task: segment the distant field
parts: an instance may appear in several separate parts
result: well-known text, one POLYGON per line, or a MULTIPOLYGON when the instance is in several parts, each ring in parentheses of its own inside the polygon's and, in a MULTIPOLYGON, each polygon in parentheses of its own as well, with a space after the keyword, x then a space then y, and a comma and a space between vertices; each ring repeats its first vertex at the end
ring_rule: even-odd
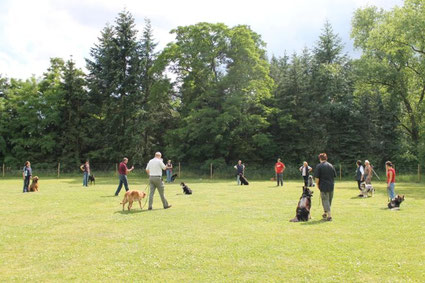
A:
MULTIPOLYGON (((358 193, 355 182, 337 182, 333 206, 333 222, 322 222, 317 189, 313 200, 312 221, 305 223, 290 223, 301 192, 301 182, 286 182, 283 188, 276 188, 274 182, 254 181, 247 187, 236 186, 235 181, 184 180, 195 193, 190 196, 182 195, 179 184, 166 185, 166 196, 172 208, 164 211, 157 192, 153 211, 141 210, 135 203, 131 212, 122 211, 123 190, 119 197, 112 197, 118 183, 116 178, 98 178, 96 186, 83 189, 80 178, 63 179, 40 179, 40 193, 22 194, 22 179, 0 179, 0 281, 80 281, 125 282, 146 281, 167 282, 208 281, 233 282, 237 281, 276 282, 296 281, 327 282, 425 282, 425 276, 425 189, 423 185, 404 183, 396 184, 396 192, 407 196, 399 212, 386 209, 387 197, 384 183, 374 183, 377 192, 374 198, 362 199, 356 197, 358 193)), ((147 180, 134 178, 130 180, 130 189, 145 189, 147 180)))

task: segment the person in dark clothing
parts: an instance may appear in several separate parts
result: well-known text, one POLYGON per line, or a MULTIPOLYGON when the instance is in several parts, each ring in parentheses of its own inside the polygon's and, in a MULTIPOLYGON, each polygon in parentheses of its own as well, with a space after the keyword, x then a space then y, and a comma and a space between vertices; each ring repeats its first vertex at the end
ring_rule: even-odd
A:
POLYGON ((356 163, 357 164, 356 175, 356 179, 358 184, 358 188, 362 194, 358 196, 363 196, 363 195, 361 187, 361 183, 363 182, 364 178, 364 168, 361 161, 359 159, 356 163))
POLYGON ((129 190, 128 183, 127 174, 133 170, 134 168, 134 166, 133 166, 129 169, 127 168, 128 158, 124 157, 122 162, 120 164, 118 169, 119 177, 119 184, 115 193, 115 196, 118 196, 123 184, 125 186, 125 190, 128 191, 129 190))
POLYGON ((234 166, 234 167, 237 171, 237 185, 241 185, 240 176, 242 175, 243 177, 244 173, 245 166, 244 163, 243 165, 241 160, 239 160, 237 165, 234 166))
POLYGON ((314 173, 317 188, 321 191, 321 198, 324 211, 324 214, 322 215, 323 219, 328 221, 332 221, 331 210, 331 206, 333 197, 334 187, 334 179, 337 175, 335 169, 331 163, 327 162, 327 154, 322 152, 319 156, 320 163, 316 167, 314 173))
POLYGON ((23 189, 23 193, 28 192, 28 190, 30 182, 32 176, 32 172, 31 165, 29 161, 26 161, 23 170, 23 178, 24 182, 23 189))

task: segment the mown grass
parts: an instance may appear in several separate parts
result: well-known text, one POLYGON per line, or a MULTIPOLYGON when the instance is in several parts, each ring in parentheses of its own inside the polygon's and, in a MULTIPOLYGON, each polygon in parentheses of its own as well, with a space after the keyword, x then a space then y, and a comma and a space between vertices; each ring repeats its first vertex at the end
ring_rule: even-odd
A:
MULTIPOLYGON (((140 210, 135 203, 131 212, 122 212, 120 203, 123 193, 118 197, 112 197, 117 185, 117 178, 98 178, 97 184, 86 189, 81 187, 81 178, 63 179, 40 179, 40 193, 22 194, 22 181, 15 179, 0 180, 0 252, 1 256, 0 281, 113 281, 117 282, 154 281, 228 281, 283 282, 287 281, 338 282, 390 282, 425 281, 424 217, 425 189, 419 184, 397 183, 396 192, 407 196, 399 212, 386 209, 387 197, 384 183, 374 183, 377 192, 374 198, 362 199, 357 197, 356 182, 337 182, 333 206, 333 222, 320 222, 322 210, 319 204, 317 190, 313 199, 312 221, 305 223, 290 223, 301 192, 301 182, 286 182, 283 188, 274 186, 274 182, 255 181, 246 187, 236 186, 234 181, 185 180, 195 193, 190 196, 182 195, 179 184, 166 185, 166 197, 173 207, 164 211, 157 193, 154 202, 154 211, 140 210)), ((132 178, 130 182, 130 189, 145 189, 146 179, 132 178)))

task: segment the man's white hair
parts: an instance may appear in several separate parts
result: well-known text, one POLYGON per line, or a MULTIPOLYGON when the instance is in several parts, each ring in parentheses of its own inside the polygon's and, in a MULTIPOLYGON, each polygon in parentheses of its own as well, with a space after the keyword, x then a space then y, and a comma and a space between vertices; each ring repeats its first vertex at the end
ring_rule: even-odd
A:
POLYGON ((161 152, 157 152, 156 151, 155 156, 157 156, 161 157, 162 156, 161 152))
POLYGON ((365 160, 365 163, 371 163, 367 160, 365 160))

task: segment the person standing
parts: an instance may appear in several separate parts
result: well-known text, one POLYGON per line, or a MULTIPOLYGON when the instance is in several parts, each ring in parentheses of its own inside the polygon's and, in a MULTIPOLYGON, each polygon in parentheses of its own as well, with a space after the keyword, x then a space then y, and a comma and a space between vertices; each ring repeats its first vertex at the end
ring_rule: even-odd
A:
POLYGON ((85 163, 80 166, 80 168, 83 172, 83 186, 88 187, 88 182, 91 171, 90 173, 90 165, 88 159, 85 163))
POLYGON ((165 169, 166 171, 167 183, 171 183, 172 181, 171 179, 173 166, 170 159, 169 161, 168 159, 168 161, 166 165, 166 169, 165 169))
POLYGON ((332 221, 331 210, 331 206, 333 197, 334 187, 334 179, 337 175, 335 169, 331 163, 327 162, 328 157, 326 153, 319 154, 319 159, 320 163, 316 166, 314 174, 315 179, 317 188, 320 190, 321 198, 324 211, 324 214, 322 215, 323 219, 328 221, 332 221))
POLYGON ((32 174, 31 163, 28 161, 26 161, 24 165, 25 165, 23 169, 23 178, 24 182, 23 189, 23 193, 30 191, 28 190, 30 182, 31 176, 32 178, 32 174))
POLYGON ((312 169, 305 160, 303 163, 303 165, 299 169, 301 173, 304 180, 304 186, 308 187, 308 182, 309 174, 312 170, 312 169))
POLYGON ((387 177, 387 192, 391 202, 395 197, 395 177, 396 175, 395 170, 391 161, 388 161, 384 164, 386 165, 387 177))
POLYGON ((241 174, 243 177, 244 173, 245 166, 244 163, 243 165, 241 160, 239 160, 237 165, 234 166, 234 167, 237 171, 237 185, 240 185, 241 184, 240 179, 241 174))
POLYGON ((275 169, 277 184, 278 187, 280 182, 281 186, 283 186, 283 173, 285 169, 286 168, 284 163, 282 163, 280 158, 278 158, 274 169, 275 169))
POLYGON ((364 174, 363 179, 366 184, 371 184, 371 182, 373 171, 372 171, 373 169, 368 160, 365 160, 364 164, 365 164, 364 170, 364 174))
POLYGON ((160 152, 156 152, 155 157, 148 162, 146 169, 146 171, 149 176, 150 190, 149 203, 148 210, 152 210, 153 199, 155 191, 155 189, 158 189, 164 209, 167 209, 171 207, 168 203, 164 195, 164 184, 162 180, 162 170, 165 170, 166 167, 161 156, 162 156, 160 152))
POLYGON ((358 196, 363 196, 362 190, 361 188, 361 184, 364 179, 364 168, 362 164, 361 160, 357 160, 356 165, 357 165, 356 174, 356 178, 358 185, 358 189, 360 190, 361 194, 358 196))
POLYGON ((119 175, 119 184, 115 193, 115 196, 119 196, 118 195, 123 185, 125 186, 125 190, 127 191, 129 190, 128 183, 127 174, 133 170, 134 168, 134 166, 133 166, 129 169, 127 168, 128 158, 124 157, 122 162, 119 165, 118 171, 119 175))

